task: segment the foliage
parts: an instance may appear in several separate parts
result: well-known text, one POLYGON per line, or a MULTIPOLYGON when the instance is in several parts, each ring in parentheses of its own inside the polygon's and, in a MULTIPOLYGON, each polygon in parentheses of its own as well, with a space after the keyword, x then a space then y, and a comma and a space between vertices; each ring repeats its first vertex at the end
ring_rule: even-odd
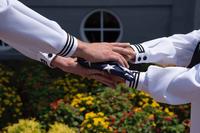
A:
POLYGON ((83 117, 81 116, 79 111, 71 106, 61 101, 57 101, 49 105, 52 107, 47 109, 49 111, 43 111, 45 112, 41 114, 39 118, 41 122, 44 126, 46 129, 50 127, 47 125, 49 125, 55 122, 59 122, 64 123, 70 126, 71 127, 78 127, 81 123, 83 119, 83 117))
POLYGON ((20 93, 24 101, 26 101, 24 104, 25 112, 29 112, 28 116, 33 116, 38 115, 37 113, 41 111, 45 108, 52 102, 64 97, 65 95, 65 100, 71 100, 72 96, 76 94, 82 92, 95 92, 101 89, 102 85, 99 83, 93 80, 89 80, 73 75, 64 73, 56 70, 52 71, 48 68, 42 65, 39 65, 31 62, 31 63, 24 64, 26 65, 17 71, 19 72, 16 75, 16 87, 20 89, 20 93), (97 88, 95 89, 92 88, 97 88), (28 105, 33 105, 31 106, 28 105))
MULTIPOLYGON (((63 122, 73 127, 80 128, 81 132, 85 133, 100 132, 132 132, 137 133, 141 132, 148 133, 160 132, 167 133, 169 132, 182 133, 185 131, 185 127, 183 123, 180 123, 176 115, 168 108, 158 103, 148 96, 150 95, 143 92, 136 92, 122 86, 120 86, 115 90, 109 88, 105 88, 105 90, 97 93, 96 94, 80 93, 74 96, 71 101, 64 101, 64 99, 61 99, 51 104, 51 111, 45 114, 46 120, 48 120, 43 123, 47 123, 51 121, 56 121, 63 122), (138 99, 138 104, 135 105, 131 103, 134 99, 138 99), (69 108, 73 108, 74 109, 69 111, 69 108)), ((41 120, 45 120, 43 116, 41 120)))
MULTIPOLYGON (((28 62, 27 64, 29 64, 27 67, 26 65, 17 71, 17 74, 15 75, 16 79, 15 83, 17 88, 19 88, 19 92, 22 98, 24 102, 24 111, 26 116, 33 116, 37 115, 37 112, 39 112, 45 107, 52 101, 54 100, 53 90, 49 89, 49 87, 48 87, 51 82, 50 74, 48 72, 46 68, 46 67, 40 65, 34 64, 30 65, 28 62)), ((55 89, 55 94, 57 93, 55 89)))
POLYGON ((184 125, 179 123, 179 122, 176 116, 174 115, 172 115, 172 116, 165 112, 164 112, 161 110, 156 109, 150 106, 146 106, 145 108, 132 108, 134 109, 128 112, 119 113, 116 115, 114 115, 110 116, 110 119, 111 125, 113 128, 115 132, 122 132, 145 133, 172 133, 170 132, 177 133, 183 133, 185 129, 184 125))
POLYGON ((0 66, 0 128, 4 127, 8 122, 13 122, 17 120, 17 119, 21 117, 22 113, 22 102, 20 97, 18 93, 16 88, 11 86, 10 83, 11 78, 13 74, 13 72, 9 70, 7 71, 3 71, 4 67, 2 66, 0 66))
POLYGON ((61 123, 55 122, 54 124, 50 125, 50 129, 47 131, 43 129, 41 124, 39 123, 41 122, 39 122, 34 119, 28 120, 30 119, 20 119, 19 122, 9 126, 5 128, 3 132, 6 133, 76 133, 77 130, 72 128, 70 128, 66 125, 61 123))
POLYGON ((49 129, 48 133, 75 133, 78 131, 76 129, 70 128, 66 125, 61 123, 56 122, 52 125, 50 125, 50 129, 49 129))
POLYGON ((7 127, 4 129, 4 133, 43 133, 44 131, 43 132, 41 124, 33 119, 31 120, 25 120, 21 119, 20 121, 19 119, 19 122, 7 127))
POLYGON ((161 132, 166 133, 170 132, 179 133, 183 133, 187 132, 190 126, 189 113, 190 105, 172 106, 161 104, 153 100, 148 94, 131 89, 120 85, 115 89, 107 88, 95 81, 85 79, 69 74, 65 74, 59 71, 50 69, 41 65, 37 65, 33 63, 27 63, 27 64, 13 72, 2 66, 0 66, 0 97, 1 103, 0 110, 1 118, 0 123, 2 127, 9 123, 15 122, 23 113, 23 118, 28 118, 33 117, 38 120, 29 120, 39 123, 42 132, 47 132, 48 130, 54 132, 58 131, 62 132, 64 128, 68 129, 67 125, 75 129, 76 130, 70 128, 69 130, 80 131, 84 133, 103 132, 126 133, 138 132, 151 133, 159 133, 161 132), (9 102, 2 101, 9 98, 9 102), (21 109, 23 104, 23 111, 21 109))
POLYGON ((105 113, 100 112, 98 113, 90 112, 86 114, 85 113, 85 118, 81 125, 81 132, 86 133, 101 132, 111 132, 113 131, 111 127, 109 127, 110 123, 108 122, 108 118, 103 114, 105 113))

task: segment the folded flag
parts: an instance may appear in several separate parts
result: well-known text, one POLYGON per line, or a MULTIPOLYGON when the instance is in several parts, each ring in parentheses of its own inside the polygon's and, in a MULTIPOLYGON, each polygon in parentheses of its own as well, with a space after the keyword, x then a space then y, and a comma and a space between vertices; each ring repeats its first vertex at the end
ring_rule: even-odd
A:
POLYGON ((90 69, 94 69, 106 72, 106 73, 118 76, 124 79, 125 80, 127 85, 132 88, 137 88, 140 72, 136 71, 130 70, 122 66, 115 62, 111 61, 104 62, 92 63, 81 58, 77 58, 79 59, 77 60, 79 64, 83 67, 90 69))

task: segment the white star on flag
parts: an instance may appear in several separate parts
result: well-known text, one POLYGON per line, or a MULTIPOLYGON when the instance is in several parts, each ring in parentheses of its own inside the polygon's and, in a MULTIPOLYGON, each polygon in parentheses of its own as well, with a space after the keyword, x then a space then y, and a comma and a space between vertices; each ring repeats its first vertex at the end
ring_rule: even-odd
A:
POLYGON ((112 65, 106 64, 108 65, 104 67, 103 70, 107 70, 109 74, 110 72, 111 74, 110 70, 114 70, 115 68, 114 67, 116 66, 112 65))

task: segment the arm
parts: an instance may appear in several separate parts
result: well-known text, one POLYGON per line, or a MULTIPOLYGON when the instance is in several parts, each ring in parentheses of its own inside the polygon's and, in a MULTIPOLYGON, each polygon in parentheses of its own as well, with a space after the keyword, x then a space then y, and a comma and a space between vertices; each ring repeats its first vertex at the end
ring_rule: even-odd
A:
POLYGON ((128 64, 124 58, 119 54, 112 50, 113 46, 102 45, 102 43, 98 43, 89 46, 88 43, 85 43, 66 33, 57 23, 46 18, 37 13, 24 5, 17 0, 1 0, 0 3, 0 39, 7 43, 25 55, 33 59, 44 62, 46 64, 50 65, 52 60, 56 55, 65 57, 74 56, 84 58, 93 62, 104 61, 111 60, 116 61, 125 66, 128 66, 128 64), (44 54, 49 53, 51 54, 44 54))
MULTIPOLYGON (((41 54, 44 53, 52 53, 67 57, 73 55, 78 45, 77 39, 66 33, 57 23, 46 18, 37 13, 24 5, 17 0, 1 0, 0 3, 0 21, 1 19, 0 26, 0 39, 7 43, 30 58, 41 61, 41 60, 45 60, 49 64, 51 60, 49 60, 48 56, 41 54)), ((51 58, 49 59, 52 59, 52 55, 51 58)))
POLYGON ((129 51, 129 53, 127 57, 127 60, 129 60, 133 63, 137 64, 138 63, 153 63, 162 65, 171 64, 169 65, 185 66, 183 67, 188 66, 190 62, 195 49, 197 45, 200 41, 200 30, 196 30, 192 32, 187 34, 179 34, 168 37, 165 37, 145 42, 138 44, 131 45, 132 49, 127 45, 121 46, 125 49, 123 50, 120 48, 115 48, 115 52, 116 51, 122 54, 123 54, 123 51, 129 51))
POLYGON ((200 30, 197 30, 190 33, 183 35, 185 34, 180 34, 174 35, 170 37, 166 38, 162 38, 146 42, 142 43, 138 45, 134 45, 133 47, 137 54, 136 55, 136 63, 146 62, 150 63, 165 64, 171 64, 179 66, 188 66, 190 62, 194 51, 197 45, 200 41, 200 30), (141 57, 142 59, 145 55, 147 58, 146 60, 140 59, 142 60, 137 60, 141 57), (141 52, 139 48, 142 47, 144 48, 144 52, 141 52))
POLYGON ((115 81, 111 80, 111 75, 107 74, 104 72, 103 72, 96 70, 91 70, 81 67, 78 63, 76 58, 67 58, 59 56, 55 56, 57 57, 52 61, 52 66, 56 67, 64 71, 65 72, 72 73, 80 76, 89 78, 90 79, 94 79, 106 85, 114 88, 115 86, 115 81))
POLYGON ((138 78, 131 82, 137 81, 138 79, 138 85, 130 86, 133 84, 129 83, 129 86, 136 88, 139 90, 144 91, 148 93, 156 100, 160 102, 171 104, 183 104, 193 102, 198 100, 199 99, 200 91, 200 73, 199 75, 200 69, 200 64, 197 65, 190 69, 185 68, 181 67, 171 67, 163 68, 155 66, 150 66, 147 71, 148 72, 142 72, 138 78))

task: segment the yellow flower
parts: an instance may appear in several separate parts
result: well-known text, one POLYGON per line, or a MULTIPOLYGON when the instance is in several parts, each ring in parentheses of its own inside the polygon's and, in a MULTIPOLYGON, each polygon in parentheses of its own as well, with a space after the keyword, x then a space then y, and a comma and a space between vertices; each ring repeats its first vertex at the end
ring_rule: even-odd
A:
POLYGON ((141 112, 143 110, 140 108, 134 108, 133 111, 136 112, 141 112))
POLYGON ((144 108, 150 104, 146 103, 142 106, 144 108))
POLYGON ((163 110, 167 113, 169 113, 170 112, 168 108, 166 108, 163 110))
POLYGON ((170 116, 174 116, 174 113, 169 111, 169 110, 170 109, 166 108, 163 110, 170 116))
POLYGON ((154 114, 150 114, 148 118, 150 120, 154 120, 154 114))
POLYGON ((78 110, 81 112, 82 112, 87 108, 83 107, 78 110))
POLYGON ((103 112, 99 112, 98 115, 100 116, 104 116, 104 113, 103 112))
POLYGON ((79 99, 74 98, 72 101, 71 106, 75 107, 79 107, 80 101, 79 99))
POLYGON ((87 128, 91 128, 92 126, 93 125, 89 124, 88 123, 87 128))
POLYGON ((109 131, 113 132, 113 128, 111 127, 109 127, 109 131))
POLYGON ((169 112, 169 114, 168 112, 169 116, 174 116, 174 112, 169 112))
POLYGON ((154 102, 150 105, 155 108, 160 106, 156 101, 152 101, 154 102))
POLYGON ((143 104, 143 102, 140 101, 139 104, 141 107, 143 104))
POLYGON ((133 98, 137 95, 134 93, 132 93, 131 96, 133 98))
POLYGON ((156 123, 154 121, 152 124, 153 127, 156 127, 156 123))
POLYGON ((93 118, 97 116, 96 115, 94 112, 89 112, 91 113, 87 113, 85 116, 85 119, 93 118))
POLYGON ((146 103, 148 103, 149 99, 147 98, 143 98, 142 101, 146 103))
POLYGON ((103 127, 103 128, 107 129, 109 125, 109 123, 104 121, 101 122, 101 123, 103 127))
POLYGON ((80 94, 80 93, 76 95, 79 99, 80 98, 84 95, 82 94, 80 94))
POLYGON ((99 119, 98 118, 94 118, 93 121, 94 121, 94 125, 97 126, 98 126, 99 123, 99 119))
POLYGON ((87 101, 86 104, 89 105, 93 105, 93 102, 91 101, 87 101))

